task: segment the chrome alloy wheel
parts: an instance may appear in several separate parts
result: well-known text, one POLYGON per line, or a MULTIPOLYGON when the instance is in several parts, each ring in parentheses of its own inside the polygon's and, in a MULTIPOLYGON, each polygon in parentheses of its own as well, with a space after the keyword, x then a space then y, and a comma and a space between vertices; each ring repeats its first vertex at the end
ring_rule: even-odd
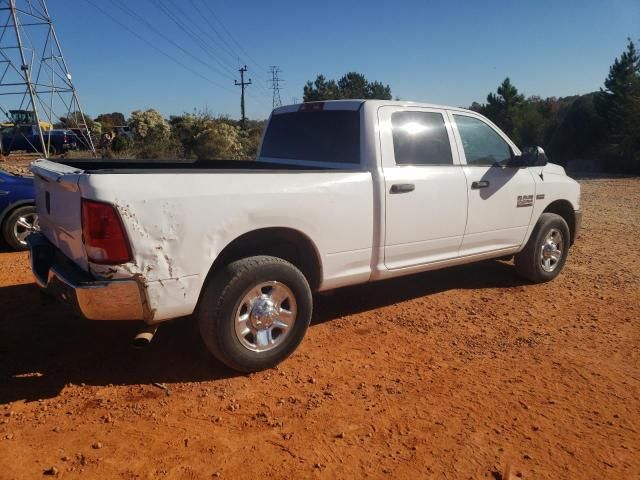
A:
POLYGON ((30 213, 20 216, 13 226, 13 235, 17 242, 21 245, 26 246, 26 238, 32 233, 39 230, 38 219, 38 215, 36 212, 30 213))
POLYGON ((255 352, 263 352, 268 351, 280 345, 291 331, 297 317, 297 306, 295 297, 290 288, 283 283, 275 281, 268 281, 256 285, 245 292, 235 311, 235 329, 236 337, 245 348, 255 352))
POLYGON ((557 267, 562 259, 563 251, 563 236, 559 229, 552 228, 547 235, 541 246, 540 253, 540 264, 543 270, 547 272, 553 272, 557 267))

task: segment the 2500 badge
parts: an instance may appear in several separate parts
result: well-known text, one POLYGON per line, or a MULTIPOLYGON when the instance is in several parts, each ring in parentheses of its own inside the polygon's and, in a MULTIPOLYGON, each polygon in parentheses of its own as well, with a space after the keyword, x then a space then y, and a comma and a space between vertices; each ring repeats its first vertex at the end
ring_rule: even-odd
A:
POLYGON ((532 195, 519 195, 517 198, 517 207, 525 207, 532 206, 534 202, 534 196, 532 195))

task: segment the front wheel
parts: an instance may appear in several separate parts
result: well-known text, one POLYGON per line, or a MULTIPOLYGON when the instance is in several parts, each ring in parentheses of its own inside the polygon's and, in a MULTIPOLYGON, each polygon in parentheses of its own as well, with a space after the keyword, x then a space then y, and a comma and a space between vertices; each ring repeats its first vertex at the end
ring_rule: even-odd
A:
POLYGON ((232 262, 217 273, 205 287, 201 297, 197 315, 201 335, 208 349, 216 358, 235 370, 246 372, 258 371, 273 367, 291 355, 302 340, 310 322, 312 311, 312 293, 306 278, 294 265, 282 259, 268 256, 255 256, 232 262))
POLYGON ((554 279, 564 267, 567 257, 570 244, 570 233, 567 223, 561 216, 551 213, 542 213, 524 249, 515 256, 515 264, 517 272, 524 278, 534 283, 543 283, 554 279))
POLYGON ((30 205, 17 208, 8 214, 2 226, 2 233, 5 241, 13 250, 25 250, 28 248, 26 240, 29 235, 38 229, 38 215, 35 206, 30 205))

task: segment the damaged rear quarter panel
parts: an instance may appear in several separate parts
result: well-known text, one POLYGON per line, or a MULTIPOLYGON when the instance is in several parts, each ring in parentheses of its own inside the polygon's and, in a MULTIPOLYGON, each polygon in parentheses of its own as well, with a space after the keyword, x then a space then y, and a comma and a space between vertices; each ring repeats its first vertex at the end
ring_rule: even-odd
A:
MULTIPOLYGON (((91 264, 90 268, 95 275, 110 279, 139 277, 143 283, 154 322, 193 313, 200 291, 213 262, 225 246, 244 233, 266 227, 287 227, 300 231, 313 241, 322 258, 331 253, 372 248, 372 192, 371 177, 368 172, 241 172, 167 173, 84 174, 79 182, 83 197, 112 203, 116 206, 122 218, 133 252, 133 261, 122 265, 110 266, 91 264)), ((369 262, 364 260, 361 269, 363 277, 370 271, 369 262)))

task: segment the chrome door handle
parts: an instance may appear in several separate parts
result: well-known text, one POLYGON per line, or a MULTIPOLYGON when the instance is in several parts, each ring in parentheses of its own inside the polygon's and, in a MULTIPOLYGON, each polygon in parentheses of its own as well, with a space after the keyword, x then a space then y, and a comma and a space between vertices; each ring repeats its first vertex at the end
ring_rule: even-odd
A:
POLYGON ((476 181, 472 182, 471 187, 471 189, 477 189, 486 188, 490 186, 490 182, 485 180, 481 180, 483 181, 476 181))
POLYGON ((390 193, 395 194, 403 193, 407 193, 412 191, 416 189, 414 184, 395 184, 391 186, 390 193))
POLYGON ((9 191, 4 191, 0 190, 0 195, 8 195, 9 193, 9 191))

